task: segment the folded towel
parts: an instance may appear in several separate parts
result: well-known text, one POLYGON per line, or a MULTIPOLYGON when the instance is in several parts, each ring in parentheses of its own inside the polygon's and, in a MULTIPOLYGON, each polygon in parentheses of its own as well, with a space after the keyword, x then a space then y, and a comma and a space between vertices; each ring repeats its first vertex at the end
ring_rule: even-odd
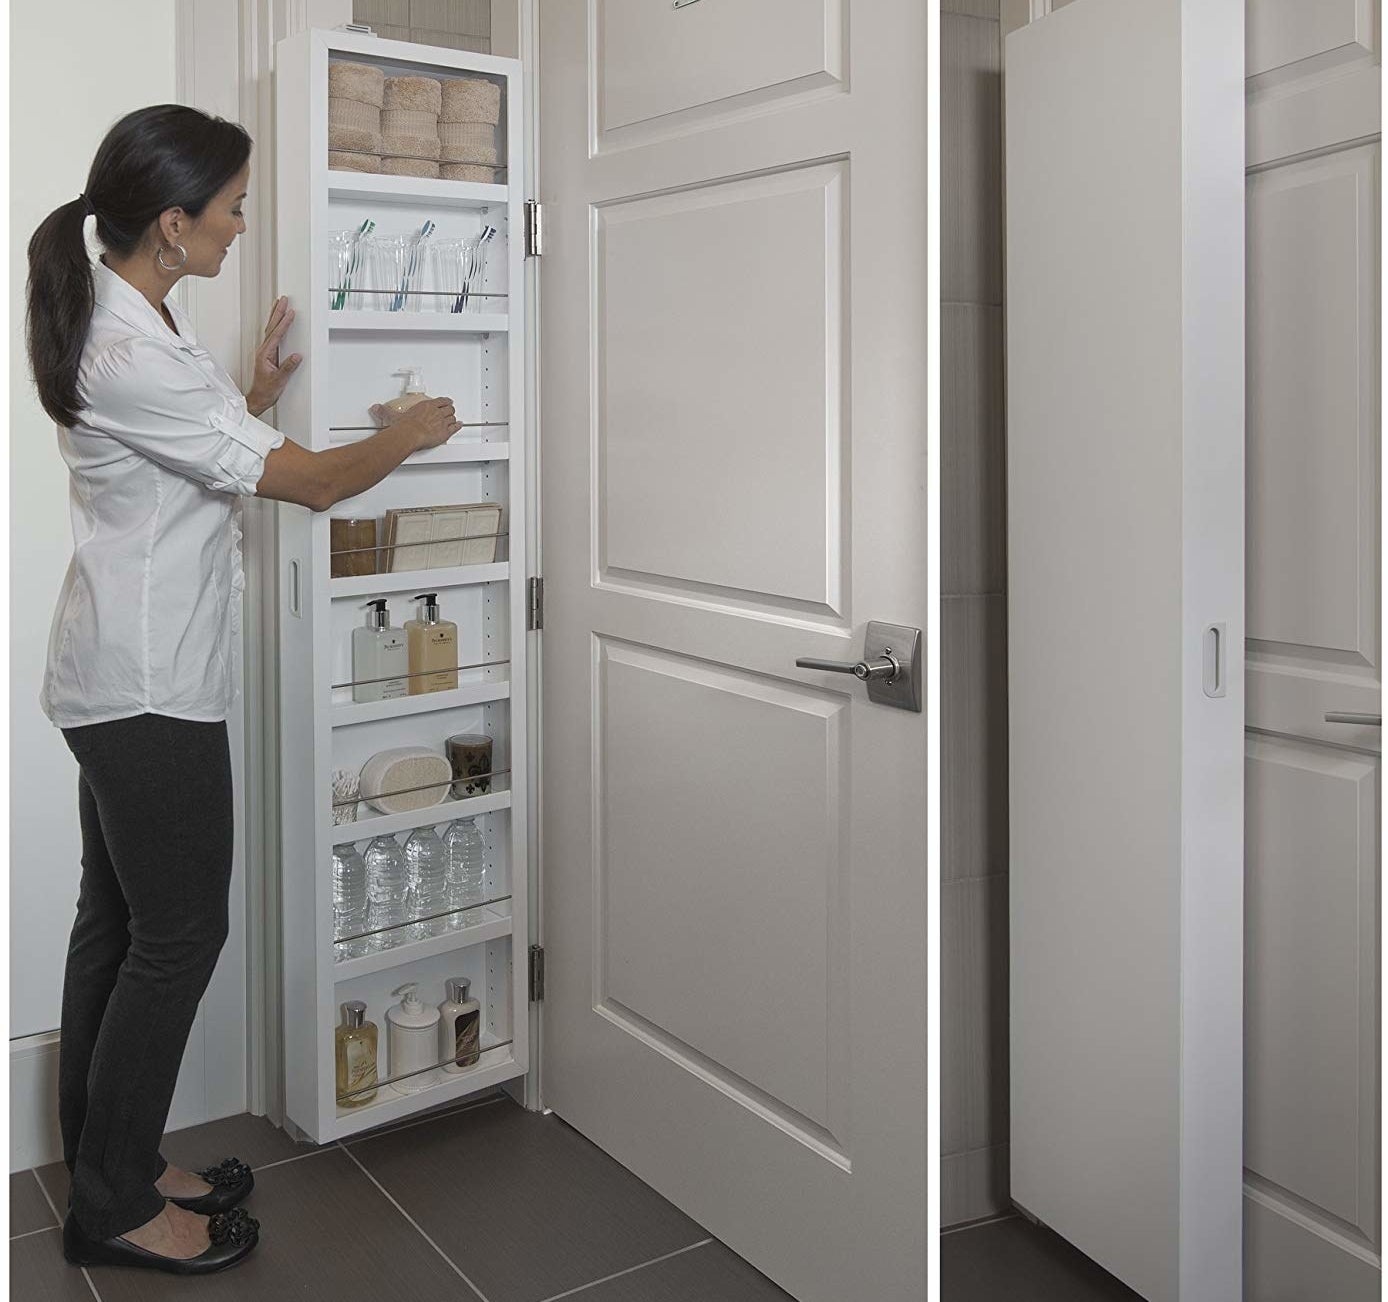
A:
POLYGON ((368 173, 380 173, 382 169, 382 160, 380 154, 352 152, 340 152, 330 150, 328 154, 328 169, 368 173))
POLYGON ((442 94, 441 83, 433 78, 417 76, 388 77, 385 82, 383 107, 387 109, 401 109, 428 112, 437 117, 441 110, 442 94))
POLYGON ((382 153, 382 138, 380 133, 329 124, 328 130, 328 143, 330 151, 355 151, 369 153, 382 153))
POLYGON ((450 122, 479 122, 498 123, 500 115, 500 87, 495 83, 478 78, 461 77, 445 80, 442 84, 441 119, 450 122))
POLYGON ((379 133, 381 129, 381 109, 374 105, 351 99, 330 96, 328 103, 328 120, 330 125, 379 133))
POLYGON ((426 137, 438 135, 438 117, 433 113, 421 111, 389 108, 382 111, 381 118, 382 130, 393 134, 426 137))
POLYGON ((504 169, 473 164, 445 162, 439 165, 439 173, 443 179, 485 183, 496 183, 504 169))
POLYGON ((440 163, 412 157, 398 157, 384 156, 382 160, 380 171, 385 174, 401 176, 438 178, 440 174, 440 163))
POLYGON ((497 134, 495 126, 489 123, 467 122, 441 122, 438 129, 442 147, 441 158, 447 162, 495 165, 498 161, 497 134))
POLYGON ((348 61, 330 61, 329 66, 329 96, 350 99, 380 107, 383 102, 385 77, 380 69, 371 65, 348 61))
POLYGON ((441 145, 437 136, 402 135, 385 131, 381 138, 381 151, 383 155, 429 160, 436 160, 440 157, 441 145))

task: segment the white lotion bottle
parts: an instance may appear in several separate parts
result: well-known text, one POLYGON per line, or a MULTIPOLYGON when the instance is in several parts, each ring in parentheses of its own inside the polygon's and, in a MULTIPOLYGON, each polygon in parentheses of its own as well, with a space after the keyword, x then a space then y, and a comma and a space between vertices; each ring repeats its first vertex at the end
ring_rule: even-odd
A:
POLYGON ((439 1059, 437 1052, 440 1014, 436 1007, 424 1005, 417 996, 417 983, 409 982, 391 992, 402 999, 399 1004, 389 1006, 386 1015, 388 1030, 388 1075, 395 1090, 404 1094, 411 1094, 440 1083, 442 1078, 437 1066, 439 1059))
POLYGON ((439 1005, 439 1057, 445 1073, 456 1074, 476 1064, 480 1056, 480 1003, 469 996, 470 982, 466 977, 446 980, 446 1000, 439 1005))
POLYGON ((401 698, 409 693, 409 645, 406 629, 391 627, 386 599, 375 599, 366 603, 368 611, 365 626, 353 629, 352 650, 353 701, 368 702, 401 698))

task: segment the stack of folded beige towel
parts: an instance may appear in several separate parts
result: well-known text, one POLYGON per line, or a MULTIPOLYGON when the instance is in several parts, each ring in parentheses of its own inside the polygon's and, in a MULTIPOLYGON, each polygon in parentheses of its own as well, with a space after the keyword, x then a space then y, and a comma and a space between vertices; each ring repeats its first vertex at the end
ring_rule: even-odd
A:
POLYGON ((492 183, 502 174, 498 135, 501 101, 500 86, 480 77, 460 77, 443 80, 422 76, 386 77, 379 68, 363 63, 336 60, 329 64, 329 167, 333 169, 492 183))
POLYGON ((441 175, 447 179, 493 183, 500 173, 497 124, 500 116, 500 86, 481 78, 459 77, 443 81, 441 118, 438 129, 441 141, 441 175))
POLYGON ((386 77, 382 118, 382 171, 392 175, 436 178, 440 175, 438 161, 440 154, 439 122, 442 88, 438 79, 421 76, 386 77))
POLYGON ((368 64, 334 60, 329 64, 328 139, 328 166, 333 169, 375 173, 381 171, 382 131, 382 109, 385 79, 380 69, 368 64))

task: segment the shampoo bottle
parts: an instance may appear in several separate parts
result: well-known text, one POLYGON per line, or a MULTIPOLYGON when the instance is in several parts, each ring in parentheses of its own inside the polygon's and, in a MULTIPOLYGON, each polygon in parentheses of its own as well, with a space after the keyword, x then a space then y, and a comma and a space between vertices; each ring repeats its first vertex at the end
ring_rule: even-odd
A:
POLYGON ((477 1063, 480 1055, 480 1006, 478 1001, 469 997, 470 981, 464 978, 446 980, 446 1000, 439 1005, 439 1054, 445 1073, 457 1073, 477 1063))
POLYGON ((368 613, 365 626, 353 630, 352 657, 353 700, 357 702, 378 701, 402 697, 408 694, 409 652, 405 630, 391 627, 386 599, 375 599, 366 603, 368 613))
POLYGON ((360 1001, 350 1001, 344 1004, 345 1021, 337 1025, 335 1033, 336 1089, 339 1104, 344 1107, 358 1107, 371 1103, 377 1097, 378 1065, 378 1027, 365 1018, 366 1004, 360 1001))
POLYGON ((441 620, 436 592, 417 595, 415 600, 422 603, 417 618, 407 621, 404 626, 408 639, 409 695, 452 690, 458 687, 458 639, 456 623, 441 620))
POLYGON ((388 1071, 393 1088, 401 1093, 410 1094, 439 1083, 437 1047, 440 1015, 436 1007, 424 1005, 417 996, 417 983, 409 982, 391 992, 401 998, 401 1002, 388 1008, 386 1016, 388 1027, 388 1071))

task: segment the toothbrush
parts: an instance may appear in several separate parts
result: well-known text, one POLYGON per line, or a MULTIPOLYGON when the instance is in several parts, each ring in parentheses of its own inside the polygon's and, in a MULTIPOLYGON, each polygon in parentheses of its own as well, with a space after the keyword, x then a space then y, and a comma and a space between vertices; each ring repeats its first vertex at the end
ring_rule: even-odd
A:
POLYGON ((367 217, 361 224, 352 242, 349 264, 343 279, 344 283, 337 291, 332 306, 333 310, 340 310, 345 307, 353 276, 357 270, 360 251, 363 240, 374 231, 375 222, 367 217))
POLYGON ((392 310, 400 310, 404 308, 411 283, 415 274, 420 251, 424 243, 435 228, 433 220, 426 220, 411 248, 409 262, 402 281, 393 301, 392 310))

